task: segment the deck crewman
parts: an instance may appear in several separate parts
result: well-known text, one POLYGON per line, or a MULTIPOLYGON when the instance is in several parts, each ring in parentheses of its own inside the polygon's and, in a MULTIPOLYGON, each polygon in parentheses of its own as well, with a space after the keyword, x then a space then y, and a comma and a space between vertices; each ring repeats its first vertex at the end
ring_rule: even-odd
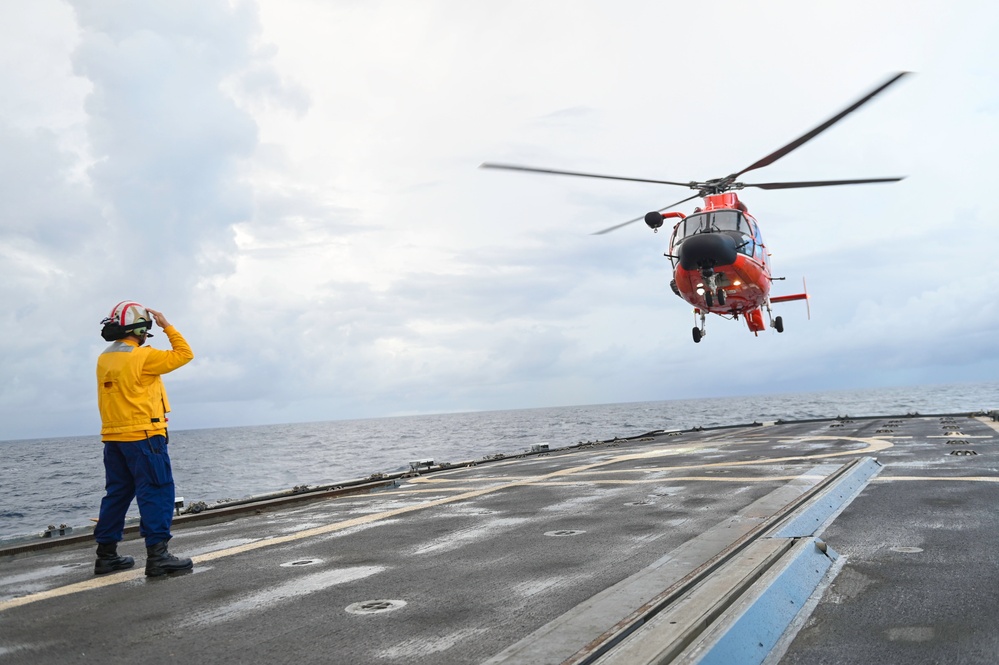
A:
POLYGON ((121 301, 102 322, 101 337, 112 343, 98 356, 97 367, 98 404, 102 420, 103 455, 106 479, 106 494, 102 500, 94 535, 98 544, 95 574, 99 575, 132 568, 135 559, 117 554, 117 543, 123 539, 125 515, 134 497, 140 511, 140 534, 144 537, 147 550, 145 575, 152 577, 193 569, 192 559, 173 556, 168 550, 175 498, 173 474, 168 452, 167 414, 170 409, 161 376, 191 362, 194 353, 183 337, 161 313, 131 301, 121 301), (160 350, 144 345, 154 321, 165 332, 172 350, 160 350))

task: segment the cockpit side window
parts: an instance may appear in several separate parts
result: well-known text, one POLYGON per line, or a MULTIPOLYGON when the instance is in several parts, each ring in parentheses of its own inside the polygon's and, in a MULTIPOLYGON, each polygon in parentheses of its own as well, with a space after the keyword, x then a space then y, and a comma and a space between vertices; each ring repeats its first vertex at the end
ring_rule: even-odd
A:
POLYGON ((763 244, 762 237, 758 226, 754 220, 748 219, 754 243, 754 252, 751 254, 761 263, 766 261, 765 256, 765 248, 763 244))

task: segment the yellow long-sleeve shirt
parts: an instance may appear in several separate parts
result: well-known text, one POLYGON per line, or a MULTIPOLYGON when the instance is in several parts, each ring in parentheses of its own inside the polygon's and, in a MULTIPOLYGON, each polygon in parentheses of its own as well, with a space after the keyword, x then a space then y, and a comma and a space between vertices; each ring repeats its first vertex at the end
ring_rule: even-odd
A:
POLYGON ((161 376, 188 363, 194 356, 190 347, 181 334, 172 326, 163 329, 171 344, 171 350, 162 350, 140 345, 132 336, 113 342, 99 357, 97 363, 98 404, 102 420, 101 436, 103 441, 136 441, 158 434, 163 434, 167 427, 167 417, 170 407, 161 376))

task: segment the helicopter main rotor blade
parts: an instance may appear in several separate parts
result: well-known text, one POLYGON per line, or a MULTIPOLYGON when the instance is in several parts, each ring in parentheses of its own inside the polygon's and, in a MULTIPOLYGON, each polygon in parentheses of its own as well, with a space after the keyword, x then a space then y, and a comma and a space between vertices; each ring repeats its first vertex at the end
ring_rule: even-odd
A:
MULTIPOLYGON (((643 216, 633 219, 627 221, 605 229, 593 233, 590 235, 602 235, 618 229, 635 222, 646 219, 644 214, 643 216)), ((699 197, 700 193, 694 195, 660 209, 656 212, 663 212, 667 210, 683 203, 699 197)))
POLYGON ((822 181, 782 182, 749 184, 751 183, 742 183, 742 187, 753 187, 767 190, 778 189, 801 188, 872 183, 899 182, 905 177, 893 177, 891 178, 881 178, 861 179, 822 181))
POLYGON ((771 164, 802 145, 830 127, 861 106, 904 76, 910 73, 904 71, 898 73, 869 93, 827 121, 783 147, 742 170, 729 176, 729 179, 733 179, 745 173, 771 164))
POLYGON ((487 168, 509 170, 549 174, 617 180, 672 185, 686 187, 693 187, 696 183, 685 182, 685 183, 669 181, 616 176, 559 170, 538 168, 505 164, 493 163, 486 162, 480 165, 480 168, 487 168))

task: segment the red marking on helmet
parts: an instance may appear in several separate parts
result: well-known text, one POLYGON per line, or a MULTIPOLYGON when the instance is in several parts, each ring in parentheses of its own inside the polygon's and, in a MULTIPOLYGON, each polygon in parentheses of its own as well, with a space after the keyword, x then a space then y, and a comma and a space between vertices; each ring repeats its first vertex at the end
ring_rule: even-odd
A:
POLYGON ((130 307, 135 306, 142 309, 142 306, 138 303, 134 302, 122 301, 115 309, 123 305, 119 317, 119 325, 126 326, 125 318, 126 312, 130 307))

